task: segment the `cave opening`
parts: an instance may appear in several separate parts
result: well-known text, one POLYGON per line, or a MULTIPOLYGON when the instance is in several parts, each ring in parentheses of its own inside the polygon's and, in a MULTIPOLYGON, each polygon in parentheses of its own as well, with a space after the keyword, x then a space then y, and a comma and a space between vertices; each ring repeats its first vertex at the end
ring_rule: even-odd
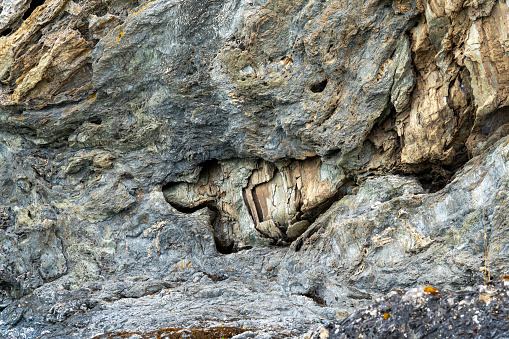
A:
POLYGON ((102 123, 102 119, 97 117, 96 118, 92 118, 88 121, 92 124, 99 125, 103 124, 102 123))
MULTIPOLYGON (((194 204, 190 202, 185 202, 188 204, 184 204, 171 197, 171 194, 166 194, 176 189, 180 185, 191 185, 183 182, 170 182, 161 187, 166 201, 169 204, 178 211, 185 214, 191 214, 205 208, 209 210, 212 216, 210 223, 214 239, 215 249, 222 254, 229 254, 237 252, 236 244, 221 233, 223 218, 222 214, 218 206, 217 197, 211 196, 206 200, 194 204)), ((215 159, 207 160, 200 164, 200 172, 195 182, 205 186, 208 184, 212 177, 220 176, 221 170, 221 166, 218 160, 215 159)))
MULTIPOLYGON (((208 208, 213 215, 211 223, 214 229, 216 229, 217 224, 221 222, 221 215, 219 210, 215 205, 214 201, 207 201, 192 207, 183 206, 173 201, 167 201, 170 205, 178 211, 185 214, 191 214, 195 212, 204 208, 208 208)), ((213 231, 214 241, 215 247, 218 252, 222 254, 230 254, 236 252, 234 242, 227 242, 222 239, 213 231)))

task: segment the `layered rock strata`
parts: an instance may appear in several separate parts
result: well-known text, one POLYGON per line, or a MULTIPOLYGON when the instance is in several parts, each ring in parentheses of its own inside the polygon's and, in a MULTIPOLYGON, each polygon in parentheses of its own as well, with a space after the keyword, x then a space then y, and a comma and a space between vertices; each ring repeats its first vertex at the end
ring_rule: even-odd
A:
POLYGON ((217 328, 228 326, 231 335, 298 336, 314 324, 341 318, 395 288, 407 289, 424 284, 447 290, 466 289, 507 273, 509 267, 506 201, 508 180, 509 84, 509 4, 505 1, 395 0, 391 1, 247 0, 170 0, 138 1, 4 0, 0 9, 0 334, 9 338, 73 338, 150 334, 162 330, 217 334, 217 328))

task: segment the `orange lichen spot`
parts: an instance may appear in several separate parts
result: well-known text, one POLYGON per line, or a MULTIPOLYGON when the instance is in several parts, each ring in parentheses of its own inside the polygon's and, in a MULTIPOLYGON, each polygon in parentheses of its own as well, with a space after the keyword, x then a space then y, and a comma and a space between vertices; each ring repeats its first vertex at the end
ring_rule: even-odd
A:
POLYGON ((386 320, 390 318, 389 312, 385 312, 383 316, 383 320, 384 319, 386 320))
POLYGON ((148 4, 146 4, 146 5, 141 8, 141 9, 136 12, 135 12, 132 14, 130 15, 132 16, 136 15, 143 11, 144 10, 148 7, 148 4))
POLYGON ((192 262, 191 264, 190 262, 186 264, 186 267, 191 267, 192 266, 192 262))
POLYGON ((502 276, 502 279, 507 280, 509 280, 509 275, 506 275, 502 276))
POLYGON ((147 219, 145 218, 141 220, 144 222, 147 222, 147 219))
POLYGON ((428 287, 424 287, 424 292, 429 293, 435 293, 439 292, 439 290, 433 287, 427 286, 428 287))
POLYGON ((24 118, 23 117, 19 117, 19 120, 23 120, 24 118))
POLYGON ((123 36, 124 34, 123 30, 121 31, 120 32, 118 36, 118 41, 120 41, 120 40, 123 36))
POLYGON ((96 98, 96 94, 95 93, 90 95, 89 95, 87 99, 88 100, 94 100, 96 98))

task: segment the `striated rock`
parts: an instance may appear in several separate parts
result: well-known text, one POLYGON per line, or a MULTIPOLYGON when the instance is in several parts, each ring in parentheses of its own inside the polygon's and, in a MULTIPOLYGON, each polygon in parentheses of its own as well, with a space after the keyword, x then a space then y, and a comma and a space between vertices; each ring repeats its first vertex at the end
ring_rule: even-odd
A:
POLYGON ((217 328, 227 327, 230 335, 268 337, 300 336, 316 324, 341 319, 393 289, 409 289, 430 284, 441 290, 463 290, 507 273, 509 262, 506 201, 508 189, 508 3, 503 1, 395 1, 235 0, 75 1, 63 0, 29 1, 4 0, 0 12, 0 336, 10 338, 70 338, 135 336, 178 335, 218 333, 217 328))
POLYGON ((507 255, 505 251, 505 224, 508 216, 504 206, 507 193, 506 188, 507 183, 508 139, 504 138, 487 155, 475 158, 464 167, 446 188, 434 194, 426 194, 415 180, 390 176, 366 180, 359 188, 357 194, 346 196, 337 202, 312 225, 292 246, 297 253, 288 254, 281 267, 291 267, 291 271, 285 274, 289 286, 300 285, 314 293, 328 304, 338 305, 350 313, 353 298, 358 302, 364 299, 364 304, 393 288, 407 289, 417 284, 432 284, 438 288, 452 290, 489 280, 491 276, 499 276, 507 271, 507 255), (308 277, 318 273, 323 276, 323 280, 309 283, 308 277))
MULTIPOLYGON (((284 234, 289 227, 301 221, 314 220, 322 211, 330 205, 330 201, 336 197, 338 188, 346 179, 341 167, 330 166, 315 157, 302 161, 292 161, 273 163, 234 159, 204 164, 195 183, 170 183, 163 187, 163 192, 167 201, 178 210, 189 213, 196 209, 206 207, 217 214, 212 224, 216 239, 222 248, 240 249, 263 243, 264 236, 273 240, 286 240, 284 234)), ((288 237, 295 238, 297 234, 288 237)))

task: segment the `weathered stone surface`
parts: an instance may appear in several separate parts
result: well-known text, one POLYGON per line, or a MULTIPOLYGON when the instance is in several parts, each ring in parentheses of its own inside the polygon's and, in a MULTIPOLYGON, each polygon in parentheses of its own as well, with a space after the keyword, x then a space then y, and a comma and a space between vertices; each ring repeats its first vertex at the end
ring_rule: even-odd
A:
POLYGON ((289 226, 287 231, 286 233, 289 239, 295 239, 301 235, 308 229, 310 224, 309 221, 305 220, 301 220, 289 226))
POLYGON ((222 325, 245 337, 298 336, 316 323, 339 319, 395 288, 410 289, 422 283, 449 290, 465 289, 508 272, 509 254, 505 201, 508 190, 508 3, 503 1, 215 0, 94 1, 47 0, 43 3, 5 0, 0 9, 0 336, 38 338, 114 337, 127 330, 131 336, 152 335, 159 330, 211 332, 222 325))
POLYGON ((416 288, 406 291, 399 290, 393 291, 366 309, 355 312, 347 318, 335 324, 331 323, 326 326, 302 336, 301 339, 344 338, 398 338, 402 337, 425 338, 432 336, 448 338, 506 338, 509 327, 507 320, 509 310, 507 306, 508 299, 509 276, 493 284, 479 286, 473 291, 468 291, 453 293, 438 290, 430 286, 416 288))
MULTIPOLYGON (((163 192, 167 201, 178 210, 186 213, 207 206, 216 216, 212 223, 215 236, 222 248, 240 249, 270 242, 263 238, 275 240, 288 240, 284 235, 291 225, 306 220, 313 220, 328 206, 345 179, 342 169, 323 163, 317 156, 303 161, 291 161, 275 163, 247 160, 229 160, 207 163, 202 168, 196 183, 172 183, 165 186, 163 192)), ((295 239, 299 234, 288 237, 295 239)))
POLYGON ((325 213, 292 245, 298 254, 288 254, 282 266, 293 268, 284 275, 289 279, 285 284, 304 286, 308 290, 315 290, 315 294, 329 305, 334 304, 351 312, 352 298, 365 303, 380 295, 380 291, 388 291, 393 288, 410 288, 417 284, 431 284, 441 289, 453 290, 472 285, 507 272, 508 268, 505 233, 508 216, 504 206, 507 194, 508 154, 509 150, 508 139, 504 138, 486 155, 472 159, 443 190, 434 194, 424 194, 416 180, 390 176, 366 180, 359 188, 357 194, 345 197, 336 203, 325 213), (324 277, 313 285, 306 280, 315 273, 324 277))

